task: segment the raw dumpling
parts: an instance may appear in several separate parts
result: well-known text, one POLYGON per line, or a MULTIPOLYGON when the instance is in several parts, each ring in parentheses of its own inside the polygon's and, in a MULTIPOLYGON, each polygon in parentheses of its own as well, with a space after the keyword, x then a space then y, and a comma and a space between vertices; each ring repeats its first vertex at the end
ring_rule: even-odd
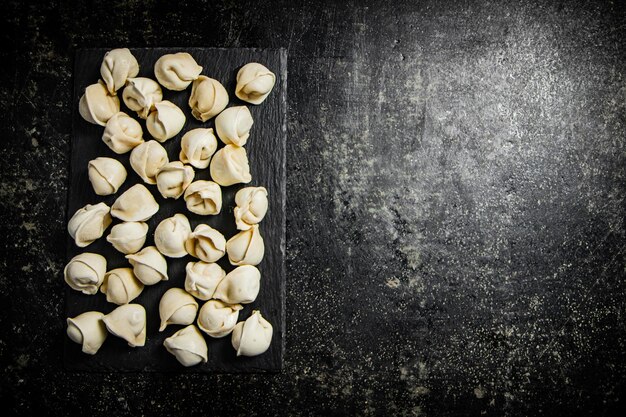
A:
POLYGON ((259 230, 258 225, 253 225, 247 230, 243 230, 227 241, 226 248, 228 254, 229 260, 232 265, 258 265, 262 260, 264 256, 264 242, 259 230))
POLYGON ((207 168, 211 157, 214 153, 217 147, 217 140, 211 128, 198 128, 189 131, 182 136, 181 143, 181 150, 179 156, 180 160, 184 163, 188 163, 197 168, 202 169, 207 168))
POLYGON ((182 129, 186 121, 186 117, 180 108, 170 101, 164 100, 154 105, 154 109, 149 115, 146 121, 146 126, 148 131, 154 138, 160 142, 164 142, 178 134, 182 129))
POLYGON ((215 182, 222 186, 229 186, 238 183, 248 183, 252 180, 246 152, 244 148, 233 145, 227 145, 216 152, 211 161, 210 166, 210 175, 215 182))
POLYGON ((202 215, 216 215, 221 211, 222 203, 222 195, 220 186, 217 183, 210 181, 199 180, 192 183, 189 186, 185 191, 184 196, 188 210, 194 213, 202 215))
POLYGON ((188 325, 194 322, 198 309, 198 305, 194 298, 184 290, 180 288, 171 288, 165 292, 160 301, 159 308, 161 323, 159 331, 162 331, 170 324, 188 325))
POLYGON ((143 119, 146 119, 152 110, 155 104, 161 102, 163 97, 161 88, 157 82, 151 79, 143 77, 137 77, 127 79, 127 84, 122 93, 123 101, 130 110, 136 111, 138 116, 143 119))
POLYGON ((200 363, 206 363, 208 359, 208 348, 203 336, 194 325, 189 325, 175 333, 164 341, 164 345, 168 352, 174 355, 183 366, 188 367, 196 365, 200 363))
POLYGON ((128 78, 135 77, 139 71, 139 66, 137 61, 128 48, 118 48, 107 52, 104 56, 100 69, 100 73, 106 85, 108 90, 111 94, 115 94, 117 90, 124 86, 128 78))
POLYGON ((133 267, 133 274, 145 285, 153 285, 163 280, 168 280, 167 269, 167 261, 155 246, 149 246, 134 254, 126 255, 126 258, 133 267))
POLYGON ((221 338, 231 333, 237 323, 239 312, 243 307, 239 304, 229 305, 217 300, 210 300, 202 306, 199 312, 198 319, 198 328, 210 336, 216 338, 221 338))
POLYGON ((109 93, 105 85, 100 80, 98 83, 90 85, 86 88, 84 93, 79 102, 79 113, 85 120, 93 124, 105 126, 107 122, 112 116, 120 111, 120 103, 118 97, 109 93))
POLYGON ((148 225, 143 222, 123 222, 112 227, 110 234, 107 237, 107 241, 112 244, 115 249, 124 254, 129 254, 138 252, 143 246, 145 242, 148 229, 148 225))
POLYGON ((254 310, 251 316, 244 322, 239 322, 235 327, 233 331, 231 340, 233 348, 237 351, 237 356, 255 356, 264 353, 270 346, 273 333, 272 325, 262 317, 260 311, 254 310))
POLYGON ((124 167, 120 162, 114 159, 105 157, 99 157, 88 162, 88 176, 95 193, 102 196, 108 195, 116 193, 125 180, 127 175, 126 169, 124 167))
POLYGON ((117 198, 111 208, 111 215, 123 221, 129 221, 142 222, 149 219, 159 210, 159 206, 155 199, 147 188, 141 184, 136 184, 130 188, 117 198))
POLYGON ((244 146, 248 139, 250 130, 253 124, 252 116, 249 110, 246 106, 229 107, 222 112, 215 118, 215 125, 219 138, 226 144, 233 144, 239 146, 244 146))
POLYGON ((77 291, 81 291, 83 294, 92 295, 96 294, 103 281, 107 265, 106 259, 101 255, 94 253, 85 252, 73 257, 69 262, 64 269, 64 278, 66 283, 73 289, 77 291))
POLYGON ((200 121, 204 122, 219 114, 228 105, 229 99, 227 91, 221 83, 214 79, 201 75, 194 82, 193 80, 191 95, 188 102, 194 117, 200 121))
POLYGON ((156 175, 156 181, 158 190, 164 198, 172 198, 177 199, 182 196, 186 189, 191 183, 195 175, 193 168, 179 161, 175 161, 165 164, 156 175))
POLYGON ((155 76, 161 85, 170 90, 177 91, 181 91, 188 87, 191 82, 197 79, 203 68, 198 65, 194 59, 189 53, 183 52, 173 54, 167 54, 160 57, 155 64, 154 69, 155 76))
POLYGON ((78 247, 85 247, 101 237, 106 229, 112 222, 110 212, 110 208, 102 202, 95 205, 88 204, 75 213, 68 223, 68 231, 78 247))
POLYGON ((140 124, 134 119, 123 112, 117 112, 106 123, 102 138, 103 142, 113 151, 118 154, 126 153, 144 142, 143 137, 143 132, 140 124))
POLYGON ((241 189, 236 193, 235 198, 236 207, 234 209, 235 222, 238 230, 248 230, 252 225, 257 224, 263 219, 267 211, 268 207, 267 190, 263 187, 246 187, 241 189))
POLYGON ((163 255, 174 258, 179 258, 188 255, 184 245, 191 233, 191 226, 186 216, 182 214, 176 214, 173 216, 165 219, 159 223, 154 232, 154 238, 155 244, 158 249, 163 255))
POLYGON ((224 256, 226 242, 224 236, 218 231, 205 224, 199 224, 189 236, 185 244, 186 250, 189 254, 206 262, 215 262, 224 256))
POLYGON ((269 94, 274 86, 276 77, 270 70, 261 64, 257 63, 248 63, 241 68, 237 74, 237 81, 235 93, 237 97, 244 101, 257 105, 263 102, 269 94))
POLYGON ((247 265, 238 267, 226 275, 226 276, 218 285, 212 297, 230 304, 247 304, 253 302, 256 298, 258 294, 260 286, 260 271, 254 266, 247 265))
POLYGON ((144 286, 134 275, 133 270, 127 267, 114 269, 106 273, 102 284, 99 290, 105 295, 108 302, 120 305, 127 304, 140 295, 143 290, 144 286))
POLYGON ((136 304, 126 304, 118 307, 102 319, 110 333, 121 338, 125 339, 130 347, 139 347, 144 346, 146 337, 146 312, 143 306, 136 304))
POLYGON ((217 264, 200 261, 187 263, 186 268, 185 290, 190 294, 201 300, 206 300, 211 299, 219 283, 225 276, 225 271, 217 264))
POLYGON ((107 338, 108 334, 106 327, 102 319, 105 314, 95 311, 89 311, 72 318, 67 318, 67 336, 74 342, 82 345, 82 351, 87 354, 94 355, 99 349, 107 338))
POLYGON ((156 176, 160 169, 169 162, 168 156, 166 151, 161 144, 154 140, 150 140, 141 144, 132 150, 130 157, 130 164, 134 171, 141 177, 143 181, 149 184, 156 184, 156 176))

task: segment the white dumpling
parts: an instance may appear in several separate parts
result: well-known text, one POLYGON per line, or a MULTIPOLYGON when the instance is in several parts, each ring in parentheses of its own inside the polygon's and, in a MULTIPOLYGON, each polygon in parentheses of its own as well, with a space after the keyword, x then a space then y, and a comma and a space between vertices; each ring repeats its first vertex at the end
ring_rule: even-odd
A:
POLYGON ((164 198, 172 198, 177 199, 182 195, 193 180, 195 173, 192 167, 179 161, 172 162, 169 162, 160 169, 156 176, 156 181, 158 190, 164 198))
POLYGON ((138 252, 143 246, 146 240, 148 229, 148 225, 143 222, 124 222, 113 226, 110 233, 107 237, 107 241, 112 244, 115 249, 124 254, 129 254, 138 252))
POLYGON ((85 252, 75 256, 68 263, 64 269, 64 278, 66 283, 73 289, 77 291, 81 291, 83 294, 92 295, 96 294, 103 281, 106 272, 107 262, 105 258, 101 255, 94 253, 85 252))
POLYGON ((211 128, 197 128, 189 131, 184 134, 181 140, 181 150, 179 156, 180 160, 184 163, 188 163, 196 168, 203 169, 208 167, 211 157, 214 153, 217 147, 217 140, 211 128))
POLYGON ((217 183, 210 181, 199 180, 191 183, 185 191, 184 196, 188 210, 194 213, 202 215, 216 215, 221 211, 222 203, 222 195, 220 186, 217 183))
POLYGON ((276 80, 275 74, 261 64, 257 63, 248 63, 241 68, 237 74, 237 81, 235 93, 238 98, 249 103, 257 105, 262 103, 272 90, 276 80))
POLYGON ((221 83, 214 79, 201 75, 194 82, 193 80, 191 95, 188 103, 192 111, 192 115, 200 121, 205 122, 217 115, 228 105, 229 99, 227 91, 221 83))
POLYGON ((239 183, 248 183, 252 180, 247 155, 244 148, 233 145, 227 145, 215 153, 210 163, 210 173, 212 180, 222 186, 228 186, 239 183))
POLYGON ((225 271, 216 263, 209 263, 202 261, 187 263, 186 268, 185 290, 193 296, 201 300, 207 300, 212 298, 219 283, 226 275, 225 271))
POLYGON ((145 183, 152 184, 156 184, 156 176, 162 167, 166 165, 169 161, 166 149, 159 142, 151 140, 139 145, 132 150, 130 157, 130 164, 133 169, 141 178, 145 183))
POLYGON ((238 106, 228 108, 221 112, 215 119, 215 125, 217 133, 222 142, 226 144, 233 144, 239 146, 244 146, 248 139, 250 130, 253 124, 253 119, 249 109, 245 106, 238 106))
POLYGON ((178 134, 184 126, 186 118, 181 109, 173 103, 166 100, 160 102, 153 105, 154 109, 149 115, 146 121, 146 127, 150 134, 159 142, 164 142, 178 134))
POLYGON ((230 305, 218 300, 210 300, 201 307, 198 316, 198 327, 205 333, 214 338, 221 338, 231 333, 237 323, 239 312, 243 307, 239 304, 230 305))
POLYGON ((237 356, 255 356, 264 353, 269 347, 271 343, 273 332, 272 325, 262 317, 260 311, 254 310, 251 316, 244 322, 239 322, 235 327, 233 331, 231 340, 233 348, 237 351, 237 356))
POLYGON ((68 222, 68 231, 78 247, 85 247, 101 237, 112 221, 110 213, 110 208, 102 202, 94 205, 88 204, 77 211, 68 222))
POLYGON ((136 59, 132 54, 128 48, 118 48, 107 52, 104 56, 100 69, 100 74, 106 85, 109 92, 113 94, 122 87, 124 86, 128 78, 135 77, 139 71, 139 65, 136 59))
POLYGON ((168 352, 174 355, 183 366, 188 367, 196 365, 200 363, 206 363, 208 359, 208 348, 203 336, 194 325, 189 325, 175 333, 164 341, 164 346, 168 352))
POLYGON ((109 93, 105 85, 100 80, 99 82, 88 86, 85 91, 79 102, 79 112, 83 119, 93 124, 97 124, 101 126, 105 126, 107 122, 112 116, 120 111, 120 103, 118 97, 109 93))
POLYGON ((130 188, 117 198, 111 208, 111 215, 123 221, 129 221, 142 222, 148 220, 159 210, 159 206, 155 199, 147 188, 141 184, 136 184, 130 188))
POLYGON ((256 267, 249 265, 245 265, 236 268, 225 276, 225 277, 218 285, 213 297, 229 304, 248 304, 254 301, 258 294, 260 287, 260 272, 256 267))
POLYGON ((188 325, 194 322, 197 315, 198 305, 194 298, 184 290, 180 288, 170 288, 165 292, 160 301, 159 306, 159 311, 161 322, 159 331, 163 331, 169 324, 182 325, 188 325))
POLYGON ((248 230, 252 225, 257 224, 263 219, 267 211, 268 207, 267 190, 263 187, 246 187, 241 189, 236 193, 235 198, 236 207, 234 209, 234 214, 236 225, 239 230, 248 230))
POLYGON ((146 333, 146 312, 143 306, 136 304, 126 304, 118 307, 102 319, 110 333, 127 341, 130 347, 140 347, 145 345, 146 333))
POLYGON ((151 79, 143 77, 137 77, 133 78, 128 78, 126 86, 123 91, 122 96, 124 102, 129 109, 135 111, 140 118, 146 119, 154 107, 155 104, 161 102, 163 98, 162 90, 158 83, 151 79))
POLYGON ((155 76, 161 85, 170 90, 177 91, 181 91, 188 87, 191 82, 198 78, 202 69, 190 54, 185 52, 181 52, 173 54, 167 54, 160 57, 155 64, 154 69, 155 76))
POLYGON ((144 142, 143 137, 143 131, 141 125, 134 119, 123 112, 116 112, 106 123, 102 138, 103 142, 113 151, 118 154, 123 154, 131 150, 144 142))
POLYGON ((205 224, 199 224, 189 236, 185 243, 186 251, 192 256, 200 259, 206 262, 215 262, 224 256, 226 247, 226 241, 223 235, 218 231, 205 224))
POLYGON ((134 275, 132 268, 124 267, 126 268, 117 268, 107 272, 105 275, 104 280, 99 290, 105 295, 108 302, 120 305, 127 304, 140 295, 143 290, 144 286, 134 275))
POLYGON ((185 215, 181 214, 176 214, 173 216, 165 219, 159 223, 154 232, 154 238, 155 244, 158 249, 163 255, 174 258, 179 258, 188 255, 184 245, 191 233, 191 227, 189 221, 185 215))
POLYGON ((72 318, 67 318, 67 336, 74 342, 82 345, 82 352, 92 355, 96 354, 99 349, 105 341, 108 335, 107 329, 102 319, 105 314, 95 311, 89 311, 72 318))
POLYGON ((258 225, 252 225, 248 230, 244 230, 240 232, 227 241, 226 245, 226 249, 230 263, 233 265, 258 265, 262 260, 264 256, 264 242, 259 230, 258 225))
POLYGON ((112 158, 103 157, 99 157, 88 162, 88 176, 95 193, 102 196, 109 195, 116 193, 125 180, 127 175, 126 169, 124 167, 120 162, 112 158))
POLYGON ((134 254, 126 255, 126 258, 133 267, 133 274, 145 285, 153 285, 161 281, 168 280, 167 267, 167 261, 155 246, 149 246, 144 248, 140 251, 134 254))

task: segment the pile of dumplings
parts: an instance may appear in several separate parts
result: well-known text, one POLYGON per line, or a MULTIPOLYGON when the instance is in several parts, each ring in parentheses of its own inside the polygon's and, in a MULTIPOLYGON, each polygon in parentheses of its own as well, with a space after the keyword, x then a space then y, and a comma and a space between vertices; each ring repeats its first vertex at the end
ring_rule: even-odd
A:
MULTIPOLYGON (((175 326, 184 326, 165 340, 163 345, 184 367, 208 362, 208 349, 205 337, 222 338, 229 335, 237 356, 254 356, 264 353, 270 347, 273 327, 256 309, 246 320, 238 321, 244 305, 255 301, 260 288, 261 274, 256 266, 262 261, 265 249, 259 226, 268 209, 267 190, 262 186, 241 188, 235 195, 234 221, 239 232, 228 240, 222 233, 206 224, 198 224, 193 230, 186 215, 180 212, 160 222, 154 231, 154 246, 145 246, 149 227, 146 222, 159 211, 159 205, 147 187, 154 186, 165 199, 184 199, 188 211, 202 216, 217 215, 222 211, 222 187, 250 183, 252 179, 245 147, 254 121, 247 106, 228 107, 229 93, 219 81, 201 74, 203 69, 189 53, 182 52, 161 56, 154 65, 155 80, 139 76, 139 64, 128 48, 110 50, 105 54, 100 69, 101 79, 86 88, 79 102, 79 113, 87 122, 103 126, 102 141, 116 154, 130 153, 130 165, 143 182, 132 186, 120 195, 110 207, 103 202, 88 204, 76 211, 68 223, 68 232, 78 247, 84 248, 103 236, 115 219, 119 220, 109 231, 106 240, 128 260, 128 266, 107 271, 106 257, 96 253, 83 252, 71 259, 64 269, 64 279, 72 289, 91 296, 102 293, 108 302, 118 305, 110 314, 90 310, 67 320, 67 336, 81 346, 84 353, 92 355, 97 353, 109 334, 122 338, 132 347, 144 347, 146 340, 146 311, 142 305, 133 302, 146 288, 168 280, 168 258, 179 258, 190 255, 198 260, 186 265, 184 288, 169 288, 159 302, 160 332, 175 326), (162 143, 179 134, 187 121, 185 114, 176 104, 163 99, 163 89, 182 91, 192 85, 188 103, 193 117, 202 122, 215 118, 215 128, 200 128, 189 130, 181 137, 179 161, 170 161, 162 143), (145 138, 141 122, 120 110, 119 90, 124 104, 143 121, 151 139, 145 138), (196 170, 208 168, 212 181, 194 180, 196 170), (235 268, 227 274, 216 262, 225 256, 235 268), (218 138, 226 145, 217 151, 218 138)), ((255 106, 261 104, 271 92, 275 83, 275 75, 260 63, 248 63, 238 71, 235 95, 240 99, 255 106)), ((126 168, 115 158, 99 157, 88 162, 88 177, 97 196, 115 195, 127 178, 126 168)))

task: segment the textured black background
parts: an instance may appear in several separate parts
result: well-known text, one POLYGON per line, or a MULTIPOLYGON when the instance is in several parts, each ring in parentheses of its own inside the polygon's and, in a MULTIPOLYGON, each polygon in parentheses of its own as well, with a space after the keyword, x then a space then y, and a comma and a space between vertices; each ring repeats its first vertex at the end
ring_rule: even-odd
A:
POLYGON ((46 414, 141 415, 197 413, 227 415, 563 415, 615 415, 623 405, 626 382, 625 182, 626 172, 626 9, 623 1, 569 2, 457 1, 336 2, 182 1, 99 1, 31 6, 17 1, 2 1, 3 35, 0 108, 1 186, 3 253, 0 287, 3 408, 26 414, 45 408, 46 414), (85 46, 129 46, 287 47, 289 51, 287 174, 287 323, 285 369, 278 375, 83 374, 65 372, 62 367, 65 217, 71 114, 71 79, 74 48, 85 46))

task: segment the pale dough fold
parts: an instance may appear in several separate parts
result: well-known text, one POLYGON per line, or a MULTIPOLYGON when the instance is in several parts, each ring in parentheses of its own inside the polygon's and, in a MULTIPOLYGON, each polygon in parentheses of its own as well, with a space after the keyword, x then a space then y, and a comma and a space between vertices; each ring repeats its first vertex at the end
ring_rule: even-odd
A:
POLYGON ((229 99, 227 91, 221 83, 214 79, 201 75, 193 82, 191 95, 188 103, 192 111, 192 115, 200 121, 205 122, 217 115, 228 105, 229 99))
POLYGON ((248 139, 250 130, 253 124, 253 119, 249 109, 245 106, 238 106, 228 108, 221 112, 215 119, 215 125, 217 133, 222 142, 226 144, 233 144, 239 146, 244 146, 248 139))
POLYGON ((134 275, 145 285, 153 285, 161 281, 168 280, 167 267, 167 262, 163 255, 159 252, 155 246, 149 246, 144 248, 140 251, 134 254, 130 254, 125 256, 133 268, 134 275))
POLYGON ((163 97, 161 88, 157 82, 151 79, 143 77, 137 77, 135 78, 129 78, 122 94, 123 100, 127 107, 131 110, 135 111, 140 118, 146 119, 154 107, 155 104, 161 102, 163 97))
POLYGON ((185 290, 190 294, 201 300, 209 300, 214 294, 218 284, 226 275, 225 271, 216 263, 209 263, 202 261, 187 263, 186 268, 185 290))
POLYGON ((191 234, 191 229, 190 224, 186 216, 182 214, 176 214, 173 216, 165 219, 159 223, 154 232, 154 241, 157 248, 163 255, 174 258, 179 258, 188 254, 185 248, 187 240, 191 234))
POLYGON ((275 74, 261 64, 257 63, 248 63, 241 68, 237 74, 237 81, 235 93, 238 98, 249 103, 257 105, 262 103, 272 90, 276 79, 275 74))
POLYGON ((215 182, 222 186, 228 186, 239 183, 248 183, 252 180, 247 155, 244 148, 233 145, 227 145, 216 152, 211 161, 210 166, 210 175, 215 182))
POLYGON ((81 291, 83 294, 92 295, 96 294, 103 281, 106 272, 107 262, 103 256, 95 253, 84 252, 72 258, 68 263, 64 269, 64 278, 66 283, 73 289, 77 291, 81 291))
POLYGON ((143 132, 140 124, 134 119, 123 112, 116 112, 107 122, 102 137, 103 142, 113 151, 118 154, 126 153, 144 142, 143 137, 143 132))
POLYGON ((260 311, 254 310, 251 316, 244 322, 239 322, 235 327, 233 331, 231 340, 233 347, 237 352, 237 356, 255 356, 264 353, 270 346, 273 334, 273 329, 271 324, 261 316, 260 311))
POLYGON ((139 145, 132 150, 130 157, 130 164, 133 169, 141 178, 146 184, 156 184, 156 176, 161 168, 166 165, 169 161, 167 153, 164 147, 159 142, 152 140, 150 140, 139 145))
POLYGON ((146 121, 146 126, 148 131, 154 138, 160 142, 164 142, 178 134, 182 129, 186 121, 186 117, 180 108, 170 101, 164 100, 153 105, 154 109, 149 115, 146 121))
POLYGON ((208 362, 208 348, 203 336, 194 325, 189 325, 175 333, 164 341, 164 346, 168 352, 175 356, 176 358, 183 366, 188 367, 208 362))
POLYGON ((224 236, 217 230, 205 224, 199 224, 189 236, 185 243, 186 251, 192 256, 200 259, 206 262, 215 262, 224 256, 226 242, 224 236))
POLYGON ((146 333, 146 312, 143 306, 136 304, 126 304, 118 307, 102 319, 110 333, 127 341, 130 347, 140 347, 145 345, 146 333))
POLYGON ((191 82, 198 78, 202 69, 190 54, 185 52, 181 52, 173 54, 167 54, 160 57, 155 64, 154 69, 155 76, 161 85, 170 90, 177 91, 181 91, 188 87, 191 82))
POLYGON ((118 98, 115 94, 111 95, 101 80, 98 83, 90 85, 86 88, 84 93, 79 102, 79 114, 88 122, 102 126, 105 126, 107 122, 112 116, 120 111, 120 103, 118 98))
POLYGON ((118 48, 107 52, 104 56, 100 69, 100 74, 106 85, 108 90, 111 94, 115 94, 117 90, 124 86, 128 78, 137 76, 139 69, 139 65, 136 59, 132 54, 128 48, 118 48))
POLYGON ((143 184, 136 184, 130 188, 117 198, 111 208, 111 215, 123 221, 129 221, 144 222, 151 218, 160 209, 158 204, 148 189, 143 184))
POLYGON ((260 287, 260 272, 255 266, 245 265, 236 268, 225 276, 225 277, 218 285, 212 297, 229 304, 248 304, 253 302, 257 297, 260 287))
POLYGON ((216 215, 221 211, 222 203, 222 195, 220 186, 217 183, 210 181, 199 180, 191 183, 185 191, 184 196, 188 210, 194 213, 202 215, 216 215))
POLYGON ((116 193, 127 177, 127 172, 123 165, 115 159, 106 157, 99 157, 88 162, 88 176, 95 193, 102 196, 109 195, 116 193))
POLYGON ((257 224, 263 219, 267 211, 268 207, 267 190, 263 187, 246 187, 241 189, 236 193, 235 198, 236 207, 234 209, 234 214, 236 225, 239 230, 248 230, 252 225, 257 224))
POLYGON ((102 202, 95 205, 88 204, 75 213, 68 223, 68 231, 78 247, 85 247, 92 243, 96 240, 101 237, 112 221, 109 206, 102 202))
POLYGON ((175 161, 173 162, 169 162, 160 169, 156 176, 156 181, 158 190, 164 198, 172 198, 177 199, 182 195, 193 180, 195 173, 191 166, 185 165, 179 161, 175 161))
POLYGON ((127 304, 140 295, 143 290, 144 286, 134 275, 132 268, 124 267, 126 268, 117 268, 107 272, 105 275, 104 280, 99 290, 105 295, 108 302, 120 305, 127 304))
POLYGON ((258 265, 262 260, 264 256, 264 242, 259 230, 259 225, 253 225, 247 230, 243 230, 227 241, 226 248, 228 254, 229 260, 232 265, 258 265))
POLYGON ((210 300, 201 307, 198 316, 198 327, 206 334, 214 338, 221 338, 231 333, 237 323, 239 312, 243 307, 239 304, 230 305, 218 300, 210 300))
POLYGON ((92 355, 96 354, 99 349, 107 338, 108 334, 106 327, 102 319, 105 314, 95 311, 89 311, 72 318, 67 318, 67 336, 74 342, 82 345, 82 352, 92 355))
POLYGON ((181 140, 181 150, 179 156, 180 160, 184 163, 188 163, 196 168, 203 169, 209 167, 209 162, 217 147, 217 140, 211 128, 197 128, 189 131, 184 134, 181 140))
POLYGON ((148 225, 143 222, 124 222, 113 226, 110 233, 107 237, 107 241, 112 244, 115 249, 124 254, 129 254, 138 252, 143 246, 146 240, 148 229, 148 225))
POLYGON ((198 309, 198 305, 194 298, 184 290, 180 288, 170 288, 165 292, 160 301, 159 306, 159 311, 161 322, 159 330, 161 333, 169 324, 182 325, 188 325, 194 322, 198 309))

